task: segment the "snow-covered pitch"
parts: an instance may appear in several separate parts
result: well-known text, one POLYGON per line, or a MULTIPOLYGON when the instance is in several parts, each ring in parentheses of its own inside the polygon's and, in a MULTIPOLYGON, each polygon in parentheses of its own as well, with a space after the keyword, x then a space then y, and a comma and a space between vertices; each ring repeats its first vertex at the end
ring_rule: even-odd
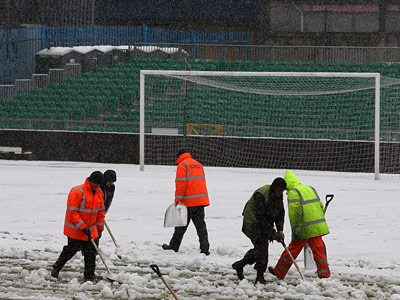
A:
MULTIPOLYGON (((314 270, 305 270, 302 253, 297 259, 305 278, 303 282, 293 265, 285 280, 278 280, 267 272, 265 276, 268 284, 254 286, 255 271, 250 265, 245 268, 245 279, 240 283, 230 265, 242 257, 252 244, 241 232, 243 206, 256 188, 269 183, 276 177, 283 176, 285 170, 258 170, 205 167, 211 205, 205 210, 211 248, 211 256, 200 254, 198 239, 193 224, 189 226, 179 253, 162 250, 161 245, 169 242, 174 228, 163 228, 164 212, 174 199, 175 166, 147 166, 144 172, 139 171, 139 165, 63 162, 14 161, 0 160, 0 299, 174 299, 161 280, 150 268, 150 264, 157 264, 165 279, 180 299, 400 299, 400 176, 392 176, 375 181, 372 174, 354 174, 311 172, 293 170, 302 182, 314 186, 323 200, 326 194, 332 193, 336 196, 329 206, 326 216, 331 234, 324 236, 332 277, 322 280, 317 278, 314 270), (99 245, 108 266, 123 284, 102 281, 94 282, 83 282, 83 257, 79 252, 63 269, 58 280, 50 276, 51 267, 66 243, 63 228, 67 197, 71 187, 81 184, 92 171, 114 169, 118 175, 114 200, 106 219, 119 245, 117 249, 106 231, 99 245)), ((269 265, 275 265, 284 247, 276 242, 270 245, 269 265)), ((289 221, 286 216, 285 228, 286 242, 289 243, 291 234, 289 221)), ((106 269, 98 257, 96 273, 105 275, 106 269)))

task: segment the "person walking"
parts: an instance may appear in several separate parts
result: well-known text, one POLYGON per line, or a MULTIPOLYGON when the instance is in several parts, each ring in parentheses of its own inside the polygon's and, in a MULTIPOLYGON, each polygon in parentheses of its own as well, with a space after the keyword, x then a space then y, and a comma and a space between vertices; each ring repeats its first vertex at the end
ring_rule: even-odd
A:
POLYGON ((268 264, 268 258, 269 242, 276 240, 280 242, 284 240, 284 231, 283 233, 285 211, 283 204, 283 193, 286 188, 286 181, 279 177, 274 179, 271 185, 265 185, 257 189, 252 196, 247 202, 242 213, 243 219, 242 232, 252 241, 253 248, 248 251, 242 259, 232 264, 233 270, 234 268, 240 281, 244 279, 243 269, 247 265, 251 265, 255 263, 254 268, 257 272, 255 283, 267 284, 263 276, 268 264))
POLYGON ((99 187, 103 182, 103 174, 99 171, 94 171, 82 184, 72 188, 68 196, 67 207, 64 226, 64 233, 67 237, 68 241, 67 245, 63 247, 63 249, 57 261, 53 264, 53 268, 51 272, 51 277, 59 278, 59 273, 66 263, 81 249, 84 257, 84 280, 91 280, 99 278, 95 274, 95 269, 96 251, 90 240, 99 237, 104 229, 105 212, 103 198, 103 193, 99 187))
POLYGON ((203 167, 201 163, 192 158, 191 154, 185 149, 180 149, 178 152, 178 157, 176 161, 178 165, 176 173, 175 186, 176 184, 175 195, 175 203, 181 202, 187 207, 188 219, 186 226, 175 227, 174 233, 168 245, 163 243, 162 248, 165 250, 172 250, 178 252, 184 235, 191 220, 193 221, 199 238, 200 248, 200 252, 206 255, 210 254, 207 228, 205 220, 205 207, 210 205, 205 176, 203 167))
POLYGON ((114 184, 117 180, 117 175, 115 171, 113 170, 106 170, 104 173, 104 179, 102 184, 100 187, 104 195, 105 214, 107 214, 113 200, 115 190, 115 186, 114 184))
MULTIPOLYGON (((317 267, 317 275, 321 278, 330 278, 330 271, 326 255, 326 251, 322 236, 329 234, 329 230, 325 218, 323 210, 323 205, 315 189, 311 186, 302 184, 292 171, 287 170, 285 174, 284 178, 287 183, 288 191, 288 204, 289 216, 292 232, 292 240, 287 247, 295 260, 307 242, 312 251, 317 267)), ((292 264, 290 257, 284 250, 275 268, 269 266, 268 271, 280 279, 286 278, 285 277, 292 264)))

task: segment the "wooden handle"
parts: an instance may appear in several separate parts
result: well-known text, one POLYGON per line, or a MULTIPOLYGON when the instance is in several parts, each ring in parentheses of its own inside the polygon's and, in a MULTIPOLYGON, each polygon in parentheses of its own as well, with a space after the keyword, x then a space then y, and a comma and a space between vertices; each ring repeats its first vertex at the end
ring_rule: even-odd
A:
POLYGON ((287 247, 288 246, 284 246, 286 251, 290 257, 297 270, 299 270, 299 267, 297 263, 293 257, 291 253, 287 247))
POLYGON ((161 273, 158 266, 156 264, 152 264, 151 266, 150 264, 151 269, 160 277, 164 284, 176 300, 180 300, 179 299, 177 296, 169 286, 164 278, 161 273))
POLYGON ((106 221, 104 221, 105 225, 105 226, 111 237, 116 247, 118 247, 118 245, 115 238, 112 233, 106 221))
POLYGON ((162 275, 160 277, 163 282, 168 289, 176 300, 180 300, 179 299, 172 289, 171 289, 162 275))
POLYGON ((304 280, 304 277, 300 270, 300 269, 296 261, 293 257, 291 253, 286 245, 284 245, 284 247, 286 251, 290 257, 293 264, 294 264, 302 279, 304 280))
POLYGON ((105 260, 103 256, 99 250, 96 244, 93 239, 90 239, 91 242, 93 246, 97 252, 106 268, 109 274, 110 273, 111 273, 107 265, 106 264, 105 260))

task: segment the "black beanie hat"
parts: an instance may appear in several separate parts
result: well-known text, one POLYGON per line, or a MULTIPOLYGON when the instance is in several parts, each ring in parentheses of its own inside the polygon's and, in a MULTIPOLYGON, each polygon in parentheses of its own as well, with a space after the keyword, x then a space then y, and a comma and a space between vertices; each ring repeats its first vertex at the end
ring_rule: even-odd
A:
POLYGON ((104 172, 104 182, 108 182, 108 181, 112 182, 116 182, 117 180, 117 176, 115 171, 113 170, 108 170, 104 172))
POLYGON ((271 187, 273 190, 278 189, 285 190, 287 189, 287 185, 285 180, 283 178, 279 177, 277 179, 276 177, 272 183, 271 187))
POLYGON ((93 171, 95 172, 92 172, 89 178, 90 181, 97 184, 103 184, 103 181, 104 177, 102 172, 98 171, 93 171))
POLYGON ((178 152, 177 157, 178 157, 183 154, 185 153, 189 153, 187 149, 186 148, 182 148, 178 150, 178 152))

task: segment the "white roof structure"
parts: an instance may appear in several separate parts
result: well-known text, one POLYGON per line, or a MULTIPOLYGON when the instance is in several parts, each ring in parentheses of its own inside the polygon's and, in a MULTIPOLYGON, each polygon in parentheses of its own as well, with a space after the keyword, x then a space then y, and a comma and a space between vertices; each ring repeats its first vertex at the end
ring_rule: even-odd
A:
POLYGON ((83 54, 96 50, 106 53, 111 51, 115 49, 122 50, 139 50, 148 53, 158 50, 163 52, 167 54, 173 54, 182 51, 187 55, 186 51, 176 47, 170 47, 148 46, 130 46, 126 45, 118 46, 103 45, 101 46, 85 46, 63 47, 54 47, 43 49, 36 53, 38 55, 62 56, 71 52, 77 52, 83 54))

